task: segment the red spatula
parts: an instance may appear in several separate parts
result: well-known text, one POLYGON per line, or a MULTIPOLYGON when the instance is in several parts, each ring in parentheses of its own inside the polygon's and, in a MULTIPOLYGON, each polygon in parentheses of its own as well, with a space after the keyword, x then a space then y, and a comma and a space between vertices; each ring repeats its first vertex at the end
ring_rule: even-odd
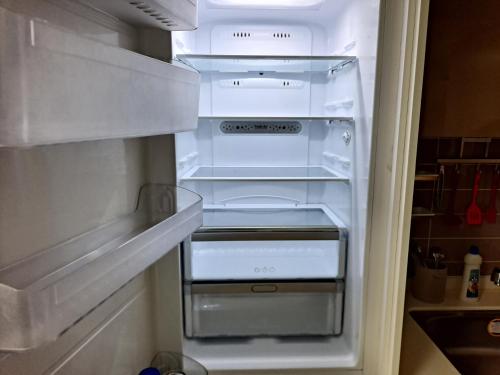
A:
POLYGON ((467 224, 472 225, 478 225, 482 224, 482 212, 477 204, 477 200, 481 173, 478 169, 475 176, 472 194, 472 199, 470 204, 466 211, 466 220, 467 224))
POLYGON ((496 170, 492 178, 492 183, 490 193, 490 199, 489 206, 486 212, 486 221, 489 223, 496 223, 497 212, 496 205, 496 198, 499 179, 499 172, 497 171, 496 170))

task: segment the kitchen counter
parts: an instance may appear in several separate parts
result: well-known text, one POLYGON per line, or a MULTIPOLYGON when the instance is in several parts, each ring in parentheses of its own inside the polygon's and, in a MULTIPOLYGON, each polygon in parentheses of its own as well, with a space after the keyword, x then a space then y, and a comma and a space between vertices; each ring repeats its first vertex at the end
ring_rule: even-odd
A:
POLYGON ((434 311, 453 310, 491 310, 500 309, 500 288, 496 287, 490 282, 488 277, 481 278, 480 287, 482 294, 479 302, 465 302, 458 298, 462 277, 449 277, 447 285, 446 296, 444 302, 437 304, 426 303, 418 300, 408 291, 405 303, 405 313, 403 325, 400 370, 400 375, 423 375, 438 374, 443 375, 460 374, 457 370, 411 316, 409 312, 417 310, 430 310, 434 311))

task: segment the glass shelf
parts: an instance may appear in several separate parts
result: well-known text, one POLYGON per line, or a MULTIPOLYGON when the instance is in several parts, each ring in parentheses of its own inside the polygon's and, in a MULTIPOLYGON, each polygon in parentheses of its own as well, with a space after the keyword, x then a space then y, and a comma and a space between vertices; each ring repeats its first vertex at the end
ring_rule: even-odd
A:
POLYGON ((285 166, 287 167, 253 167, 249 166, 227 167, 197 166, 186 173, 181 179, 184 181, 194 180, 223 181, 245 181, 249 180, 260 181, 350 181, 346 177, 338 175, 326 168, 321 166, 295 167, 285 166))
POLYGON ((151 184, 141 187, 136 211, 40 252, 0 270, 0 300, 9 309, 4 309, 0 317, 0 351, 20 352, 37 347, 47 342, 55 340, 59 335, 121 287, 154 263, 198 228, 202 223, 202 206, 201 197, 191 191, 173 186, 151 184))
POLYGON ((211 228, 283 228, 291 229, 294 228, 337 228, 335 224, 322 208, 251 208, 239 209, 233 208, 229 209, 209 208, 203 209, 203 225, 202 229, 211 228))
POLYGON ((346 65, 357 60, 355 56, 280 56, 258 55, 213 55, 191 54, 180 54, 176 56, 178 60, 200 72, 242 73, 255 72, 299 73, 310 72, 322 72, 337 71, 341 69, 346 65))
POLYGON ((220 116, 214 115, 206 116, 202 116, 197 117, 201 120, 209 120, 232 121, 297 121, 329 121, 333 122, 336 121, 347 122, 354 123, 354 119, 351 117, 344 117, 322 116, 220 116))

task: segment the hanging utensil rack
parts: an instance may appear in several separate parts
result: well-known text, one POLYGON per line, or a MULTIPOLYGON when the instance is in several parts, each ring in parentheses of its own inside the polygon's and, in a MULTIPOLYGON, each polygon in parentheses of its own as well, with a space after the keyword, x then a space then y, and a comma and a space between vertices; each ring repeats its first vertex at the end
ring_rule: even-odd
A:
POLYGON ((480 165, 478 164, 485 165, 500 165, 500 159, 486 159, 488 158, 480 159, 466 159, 458 158, 456 159, 439 159, 437 160, 438 164, 451 164, 472 165, 480 165))

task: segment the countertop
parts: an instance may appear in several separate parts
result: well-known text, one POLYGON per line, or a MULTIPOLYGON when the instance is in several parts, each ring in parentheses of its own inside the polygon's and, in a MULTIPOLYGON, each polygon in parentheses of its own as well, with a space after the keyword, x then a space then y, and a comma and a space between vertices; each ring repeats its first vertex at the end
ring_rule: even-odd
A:
POLYGON ((433 310, 437 311, 450 310, 493 310, 500 309, 500 287, 496 287, 491 283, 487 277, 481 278, 480 285, 481 297, 478 302, 464 302, 458 298, 461 284, 461 277, 448 277, 446 296, 444 302, 437 304, 425 303, 414 298, 408 290, 405 303, 405 313, 403 325, 400 367, 400 375, 429 375, 436 374, 443 375, 460 374, 457 370, 415 321, 409 313, 410 311, 421 310, 433 310))

